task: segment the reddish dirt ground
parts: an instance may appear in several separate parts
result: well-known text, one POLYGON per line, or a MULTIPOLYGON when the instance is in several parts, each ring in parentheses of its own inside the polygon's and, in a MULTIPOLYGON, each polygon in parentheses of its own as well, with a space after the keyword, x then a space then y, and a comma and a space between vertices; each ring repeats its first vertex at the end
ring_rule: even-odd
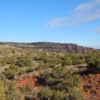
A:
MULTIPOLYGON (((91 74, 89 75, 84 75, 82 78, 83 83, 83 87, 81 88, 84 92, 86 97, 86 100, 100 100, 100 74, 91 74)), ((28 84, 34 88, 37 89, 39 89, 40 85, 37 80, 38 80, 38 76, 33 76, 35 77, 25 77, 17 81, 17 87, 20 88, 28 84)))
POLYGON ((83 91, 85 92, 87 99, 85 100, 100 100, 100 74, 92 74, 90 75, 84 75, 82 78, 84 84, 83 87, 83 91))
MULTIPOLYGON (((18 88, 20 88, 28 84, 29 85, 36 90, 38 90, 40 87, 40 83, 39 85, 38 80, 39 76, 33 76, 35 77, 26 76, 28 77, 24 77, 16 81, 18 82, 16 84, 18 88)), ((31 95, 30 96, 31 100, 36 100, 36 98, 33 94, 31 95)), ((24 94, 24 98, 26 95, 28 94, 24 94)))
POLYGON ((33 76, 35 77, 25 77, 17 81, 17 87, 20 88, 28 84, 32 87, 35 88, 39 88, 40 86, 40 84, 36 81, 38 80, 38 76, 33 76))

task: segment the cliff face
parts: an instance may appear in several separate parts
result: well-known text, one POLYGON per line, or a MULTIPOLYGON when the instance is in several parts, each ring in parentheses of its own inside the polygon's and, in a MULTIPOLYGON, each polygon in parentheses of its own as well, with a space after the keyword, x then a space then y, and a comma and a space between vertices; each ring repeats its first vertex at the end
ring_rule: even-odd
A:
POLYGON ((69 44, 65 43, 59 43, 45 42, 41 42, 27 43, 11 43, 9 42, 5 43, 7 42, 3 43, 5 42, 0 42, 0 45, 6 45, 18 47, 25 48, 33 48, 46 50, 54 52, 69 53, 83 53, 90 52, 94 50, 93 48, 89 48, 81 46, 74 44, 67 43, 69 44))
POLYGON ((32 46, 33 44, 35 48, 40 48, 44 50, 52 51, 56 52, 69 53, 83 53, 90 52, 94 50, 93 48, 89 48, 81 46, 79 46, 75 44, 68 44, 54 43, 43 42, 39 42, 37 43, 32 43, 32 46))

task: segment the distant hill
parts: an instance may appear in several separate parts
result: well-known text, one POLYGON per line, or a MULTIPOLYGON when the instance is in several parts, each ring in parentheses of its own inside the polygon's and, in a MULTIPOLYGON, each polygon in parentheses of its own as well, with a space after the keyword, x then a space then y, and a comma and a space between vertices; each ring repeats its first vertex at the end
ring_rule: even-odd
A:
POLYGON ((66 53, 84 53, 89 52, 94 50, 95 49, 91 48, 80 46, 76 44, 66 43, 58 43, 44 42, 36 42, 38 43, 33 43, 31 44, 35 46, 33 47, 44 49, 42 50, 47 50, 52 51, 66 53))
POLYGON ((5 45, 17 47, 26 48, 30 48, 41 49, 50 51, 54 52, 69 53, 83 53, 90 52, 96 49, 86 47, 80 46, 76 44, 68 43, 59 43, 45 42, 40 42, 26 43, 22 43, 8 42, 0 42, 0 45, 5 45))

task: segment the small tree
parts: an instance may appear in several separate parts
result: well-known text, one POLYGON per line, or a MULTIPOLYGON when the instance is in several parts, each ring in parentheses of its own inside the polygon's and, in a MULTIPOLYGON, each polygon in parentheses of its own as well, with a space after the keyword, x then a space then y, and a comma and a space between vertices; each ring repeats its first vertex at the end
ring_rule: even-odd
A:
POLYGON ((73 63, 71 56, 72 55, 66 55, 61 58, 62 60, 62 64, 61 62, 62 66, 68 65, 72 65, 73 63))
POLYGON ((62 91, 57 90, 56 92, 54 89, 53 95, 51 100, 68 100, 68 96, 67 93, 66 93, 62 91))
POLYGON ((86 57, 86 61, 88 65, 88 70, 94 73, 100 73, 100 53, 98 52, 93 52, 93 53, 89 55, 86 57))
POLYGON ((52 89, 51 91, 47 86, 46 88, 42 88, 38 94, 38 96, 40 99, 41 100, 51 100, 53 93, 52 89))
POLYGON ((16 63, 16 65, 21 67, 30 66, 32 65, 32 59, 29 57, 19 57, 16 59, 18 59, 16 63))
POLYGON ((15 83, 8 83, 5 88, 6 99, 4 100, 22 100, 22 95, 20 90, 16 87, 15 83))
POLYGON ((5 73, 6 77, 9 79, 13 79, 14 77, 18 72, 18 67, 14 65, 10 65, 9 68, 6 69, 4 73, 5 73))

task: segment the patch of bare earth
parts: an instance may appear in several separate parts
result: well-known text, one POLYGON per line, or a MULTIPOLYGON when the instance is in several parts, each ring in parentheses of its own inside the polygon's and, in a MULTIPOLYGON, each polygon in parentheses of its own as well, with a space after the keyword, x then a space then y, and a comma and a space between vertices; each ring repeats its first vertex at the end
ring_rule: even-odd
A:
MULTIPOLYGON (((30 85, 31 87, 32 88, 36 91, 38 91, 40 87, 40 83, 39 85, 38 80, 39 76, 35 76, 31 77, 32 76, 27 76, 22 78, 18 80, 17 80, 16 84, 18 88, 22 88, 23 86, 30 85)), ((33 92, 31 95, 30 93, 30 96, 31 100, 36 100, 36 98, 33 92)), ((28 95, 26 94, 24 94, 24 97, 28 95)))
POLYGON ((83 90, 85 93, 87 99, 85 100, 100 100, 100 74, 90 74, 88 75, 84 75, 82 78, 84 85, 83 86, 83 90))
POLYGON ((39 89, 40 85, 38 82, 38 76, 34 76, 32 77, 26 76, 28 77, 24 77, 16 81, 18 82, 16 84, 18 88, 20 88, 28 84, 29 85, 33 88, 35 89, 39 89))

